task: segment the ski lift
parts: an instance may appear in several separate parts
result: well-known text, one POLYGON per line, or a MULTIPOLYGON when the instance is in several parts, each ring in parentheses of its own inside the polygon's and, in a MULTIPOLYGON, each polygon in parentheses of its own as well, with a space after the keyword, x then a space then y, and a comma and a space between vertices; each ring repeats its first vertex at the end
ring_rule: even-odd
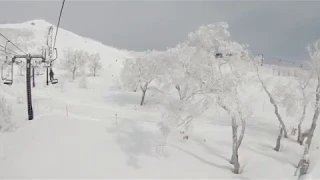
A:
POLYGON ((13 83, 13 60, 9 61, 8 58, 7 50, 7 46, 10 41, 8 40, 6 43, 5 47, 5 51, 4 51, 6 55, 6 58, 4 64, 2 64, 1 69, 1 79, 2 79, 4 84, 8 85, 12 85, 13 83), (7 65, 11 66, 11 70, 10 70, 11 72, 7 74, 10 74, 10 77, 9 78, 4 76, 4 66, 6 65, 9 66, 7 65))
POLYGON ((2 79, 4 84, 8 85, 12 85, 13 83, 13 64, 12 62, 10 63, 4 63, 1 67, 1 79, 2 79), (11 71, 10 76, 9 78, 4 76, 4 68, 5 64, 11 66, 11 71))
MULTIPOLYGON (((51 56, 52 59, 50 59, 50 63, 49 64, 51 69, 52 67, 53 62, 57 59, 58 55, 57 48, 54 48, 53 51, 55 53, 55 57, 52 58, 51 56)), ((50 84, 54 84, 53 85, 58 83, 58 79, 53 79, 49 81, 52 83, 50 84)))

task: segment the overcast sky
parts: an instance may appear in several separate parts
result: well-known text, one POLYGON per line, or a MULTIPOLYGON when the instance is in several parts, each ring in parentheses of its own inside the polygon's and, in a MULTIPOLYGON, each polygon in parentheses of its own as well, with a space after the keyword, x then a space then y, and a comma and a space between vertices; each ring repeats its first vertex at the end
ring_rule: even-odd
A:
MULTIPOLYGON (((186 39, 189 32, 194 31, 201 25, 225 21, 230 25, 229 29, 234 40, 244 44, 248 44, 254 53, 264 53, 267 60, 271 61, 273 56, 278 56, 290 60, 297 61, 307 59, 306 45, 320 38, 320 1, 215 1, 113 1, 76 1, 66 0, 63 14, 60 26, 65 29, 73 32, 82 36, 93 38, 105 44, 124 49, 139 51, 150 49, 164 50, 168 47, 172 47, 186 39)), ((29 1, 23 0, 18 1, 9 0, 5 1, 0 1, 0 21, 24 21, 36 19, 43 19, 53 24, 56 24, 62 1, 29 1)))

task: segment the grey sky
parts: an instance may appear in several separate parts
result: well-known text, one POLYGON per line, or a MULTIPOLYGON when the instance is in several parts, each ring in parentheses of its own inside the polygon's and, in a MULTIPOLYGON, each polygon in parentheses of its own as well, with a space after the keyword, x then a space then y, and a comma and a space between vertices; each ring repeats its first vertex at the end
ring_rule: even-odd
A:
MULTIPOLYGON (((172 47, 186 39, 189 32, 193 31, 201 25, 224 21, 229 22, 231 35, 238 43, 249 44, 251 50, 255 53, 265 53, 267 61, 272 61, 272 56, 279 56, 285 59, 296 61, 308 58, 305 46, 310 43, 320 38, 320 1, 240 1, 198 1, 155 1, 151 2, 141 1, 76 1, 66 0, 65 6, 61 23, 61 27, 77 34, 95 39, 108 45, 123 49, 142 51, 149 49, 154 49, 163 50, 167 47, 172 47)), ((17 21, 25 21, 35 19, 43 19, 55 25, 62 1, 25 1, 0 1, 0 20, 17 21)))

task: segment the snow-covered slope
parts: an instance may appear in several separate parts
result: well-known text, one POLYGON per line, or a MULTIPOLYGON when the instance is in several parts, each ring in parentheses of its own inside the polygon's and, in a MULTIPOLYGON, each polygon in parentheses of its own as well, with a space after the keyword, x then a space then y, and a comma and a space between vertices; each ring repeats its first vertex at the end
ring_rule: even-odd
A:
MULTIPOLYGON (((121 68, 123 59, 133 57, 137 52, 128 51, 124 50, 120 50, 113 47, 107 46, 97 41, 87 38, 79 36, 69 31, 59 28, 56 44, 56 48, 58 49, 58 58, 54 63, 58 65, 53 68, 59 69, 58 64, 64 60, 64 55, 63 51, 68 48, 72 48, 78 50, 83 50, 89 53, 99 53, 100 55, 104 70, 100 72, 102 77, 103 76, 106 83, 112 83, 114 78, 118 75, 121 68)), ((41 54, 41 48, 46 45, 49 28, 50 26, 54 27, 52 35, 53 39, 55 34, 56 28, 55 26, 43 20, 34 20, 18 24, 0 24, 0 32, 10 39, 16 44, 24 51, 28 53, 41 54)), ((16 52, 21 53, 20 51, 10 44, 9 43, 8 48, 16 52)), ((6 42, 4 38, 0 38, 0 44, 4 45, 6 42)))
MULTIPOLYGON (((247 130, 239 152, 241 168, 241 175, 235 175, 231 172, 232 166, 229 162, 232 146, 230 119, 227 115, 219 114, 213 108, 207 111, 195 121, 189 140, 182 140, 181 135, 173 133, 165 139, 158 126, 162 113, 166 112, 163 103, 168 97, 150 92, 147 93, 146 106, 139 107, 141 93, 115 91, 110 89, 113 84, 112 76, 117 76, 121 67, 121 59, 134 56, 134 53, 109 47, 90 39, 84 38, 60 28, 57 43, 57 47, 62 55, 62 50, 68 47, 83 49, 90 52, 100 52, 105 70, 96 78, 88 78, 87 89, 79 87, 78 82, 61 81, 56 85, 45 86, 44 75, 36 77, 36 87, 32 89, 33 93, 33 105, 35 117, 33 121, 26 120, 27 114, 24 76, 16 75, 13 87, 0 84, 0 96, 6 97, 13 107, 13 127, 11 131, 0 133, 0 179, 17 178, 74 178, 78 179, 105 178, 126 178, 130 179, 151 178, 173 178, 188 179, 192 178, 221 179, 297 179, 293 175, 295 167, 303 152, 303 147, 294 141, 294 136, 282 140, 282 147, 279 153, 273 150, 278 130, 278 122, 273 112, 273 107, 269 104, 269 100, 258 84, 253 82, 246 87, 248 89, 243 96, 251 96, 256 99, 251 102, 255 108, 254 117, 247 122, 247 130)), ((37 20, 19 24, 0 25, 0 32, 13 39, 19 34, 26 37, 20 44, 36 42, 37 43, 45 42, 45 38, 49 24, 41 20, 37 20), (27 36, 33 37, 26 42, 27 36)), ((320 175, 317 171, 320 140, 319 127, 315 136, 311 155, 313 159, 311 171, 313 178, 319 179, 320 175)), ((273 86, 277 83, 288 81, 291 77, 281 77, 266 71, 263 75, 271 80, 268 86, 273 86)), ((308 111, 305 123, 309 126, 312 112, 308 111)), ((294 119, 284 116, 286 123, 295 125, 294 119)), ((33 49, 24 47, 27 52, 33 49)), ((64 57, 59 56, 58 60, 62 61, 64 57)))

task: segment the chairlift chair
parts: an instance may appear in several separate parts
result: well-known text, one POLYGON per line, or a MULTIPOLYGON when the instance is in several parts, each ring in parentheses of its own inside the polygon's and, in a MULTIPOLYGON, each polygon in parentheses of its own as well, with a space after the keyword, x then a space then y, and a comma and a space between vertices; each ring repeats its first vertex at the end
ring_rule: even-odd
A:
MULTIPOLYGON (((53 84, 53 85, 58 83, 58 79, 53 78, 53 79, 50 80, 51 84, 53 84)), ((50 69, 52 70, 51 67, 50 69)))
MULTIPOLYGON (((51 68, 54 62, 58 57, 58 55, 57 48, 54 48, 52 53, 50 54, 53 54, 54 52, 55 56, 53 57, 51 57, 49 64, 50 68, 51 68)), ((58 79, 53 79, 49 82, 51 82, 52 85, 53 83, 53 85, 58 83, 58 79)))
POLYGON ((8 78, 4 76, 4 65, 7 64, 9 63, 7 63, 3 64, 1 67, 1 77, 3 81, 4 84, 8 85, 12 85, 13 83, 13 65, 12 61, 9 65, 11 66, 11 70, 10 77, 8 78))

